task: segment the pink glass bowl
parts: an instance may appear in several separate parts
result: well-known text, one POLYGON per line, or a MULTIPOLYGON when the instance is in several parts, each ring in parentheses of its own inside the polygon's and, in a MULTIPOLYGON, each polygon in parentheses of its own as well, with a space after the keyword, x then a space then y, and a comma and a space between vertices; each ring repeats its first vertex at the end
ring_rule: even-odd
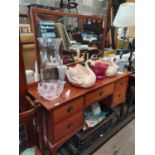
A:
POLYGON ((106 64, 104 64, 100 62, 96 62, 95 64, 96 65, 92 67, 92 69, 95 74, 98 80, 99 79, 104 79, 106 76, 106 71, 108 67, 108 65, 106 64))
POLYGON ((48 100, 54 100, 58 98, 61 94, 63 90, 64 86, 64 83, 60 80, 50 80, 46 81, 43 81, 38 84, 38 91, 39 95, 43 97, 48 100))

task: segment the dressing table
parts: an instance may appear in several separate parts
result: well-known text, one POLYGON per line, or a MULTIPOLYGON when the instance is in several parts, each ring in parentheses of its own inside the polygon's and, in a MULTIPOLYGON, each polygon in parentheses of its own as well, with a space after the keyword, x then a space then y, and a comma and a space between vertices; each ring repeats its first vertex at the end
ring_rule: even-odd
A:
MULTIPOLYGON (((28 86, 28 92, 31 97, 32 98, 40 104, 42 108, 42 117, 43 133, 44 141, 49 150, 51 155, 56 155, 57 152, 59 148, 84 126, 84 112, 87 107, 92 105, 95 102, 100 101, 108 97, 110 97, 110 99, 109 103, 110 107, 114 107, 120 104, 122 108, 125 102, 127 86, 128 86, 128 82, 129 76, 133 73, 127 71, 122 74, 119 74, 113 77, 104 79, 105 80, 100 80, 96 81, 96 83, 93 87, 86 89, 76 87, 67 82, 66 83, 64 87, 64 89, 62 93, 58 99, 51 101, 45 99, 38 94, 37 87, 37 83, 28 86), (66 94, 65 94, 69 89, 70 91, 70 96, 66 96, 66 94)), ((123 113, 123 108, 122 109, 121 113, 122 111, 123 113)))

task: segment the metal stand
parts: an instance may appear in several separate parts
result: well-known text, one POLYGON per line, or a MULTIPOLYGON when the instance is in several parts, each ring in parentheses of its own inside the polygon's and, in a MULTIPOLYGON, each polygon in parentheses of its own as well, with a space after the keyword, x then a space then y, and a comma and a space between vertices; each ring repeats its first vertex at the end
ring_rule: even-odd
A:
POLYGON ((120 52, 119 55, 120 53, 120 59, 122 59, 124 46, 125 37, 127 28, 125 28, 127 27, 123 28, 123 40, 120 52))

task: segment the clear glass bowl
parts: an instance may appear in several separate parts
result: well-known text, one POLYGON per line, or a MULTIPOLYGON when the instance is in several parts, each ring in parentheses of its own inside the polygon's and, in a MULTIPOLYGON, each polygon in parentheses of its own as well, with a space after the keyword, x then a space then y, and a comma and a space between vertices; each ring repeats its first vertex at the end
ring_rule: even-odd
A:
POLYGON ((58 98, 61 94, 63 90, 64 86, 64 83, 60 80, 49 80, 47 81, 43 81, 38 84, 38 91, 39 95, 40 95, 46 99, 49 100, 54 100, 58 98))

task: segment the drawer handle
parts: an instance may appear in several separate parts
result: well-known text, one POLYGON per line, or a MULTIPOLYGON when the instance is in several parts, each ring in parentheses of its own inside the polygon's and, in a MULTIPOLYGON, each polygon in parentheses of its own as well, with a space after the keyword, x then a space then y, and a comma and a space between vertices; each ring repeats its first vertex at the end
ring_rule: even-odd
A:
POLYGON ((121 87, 123 84, 123 82, 120 82, 121 87))
POLYGON ((73 106, 69 106, 67 109, 67 112, 71 112, 73 110, 73 106))
POLYGON ((119 94, 118 97, 121 97, 122 95, 123 94, 119 94))
POLYGON ((103 91, 102 89, 99 93, 99 96, 102 96, 104 92, 103 91))
POLYGON ((68 129, 71 129, 73 126, 72 122, 71 124, 70 122, 67 126, 68 129))

